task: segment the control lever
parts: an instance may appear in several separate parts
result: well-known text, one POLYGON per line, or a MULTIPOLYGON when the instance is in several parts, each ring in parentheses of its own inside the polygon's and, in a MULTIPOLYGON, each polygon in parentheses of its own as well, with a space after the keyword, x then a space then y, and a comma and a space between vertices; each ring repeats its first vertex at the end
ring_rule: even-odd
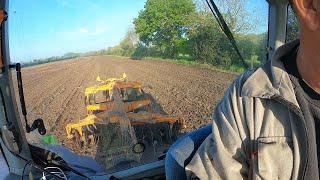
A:
POLYGON ((21 67, 20 63, 15 63, 17 64, 9 65, 9 68, 15 68, 17 77, 18 89, 20 101, 22 113, 24 117, 25 122, 26 132, 29 133, 35 130, 36 129, 38 129, 39 134, 44 135, 46 134, 46 129, 45 127, 42 119, 36 119, 32 124, 32 126, 29 125, 27 119, 27 114, 25 102, 24 96, 23 85, 22 80, 21 67))

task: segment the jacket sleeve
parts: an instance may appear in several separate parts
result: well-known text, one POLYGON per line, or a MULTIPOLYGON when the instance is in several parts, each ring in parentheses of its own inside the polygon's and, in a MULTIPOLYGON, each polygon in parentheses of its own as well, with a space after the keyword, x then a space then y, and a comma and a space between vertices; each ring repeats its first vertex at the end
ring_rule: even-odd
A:
POLYGON ((187 174, 190 177, 197 177, 201 179, 246 179, 250 176, 249 163, 250 154, 248 150, 248 146, 249 139, 247 139, 248 132, 244 115, 245 108, 244 102, 248 103, 248 100, 243 100, 240 96, 241 82, 239 78, 234 84, 230 86, 223 99, 216 108, 213 114, 212 134, 207 137, 198 150, 191 161, 186 168, 187 174))

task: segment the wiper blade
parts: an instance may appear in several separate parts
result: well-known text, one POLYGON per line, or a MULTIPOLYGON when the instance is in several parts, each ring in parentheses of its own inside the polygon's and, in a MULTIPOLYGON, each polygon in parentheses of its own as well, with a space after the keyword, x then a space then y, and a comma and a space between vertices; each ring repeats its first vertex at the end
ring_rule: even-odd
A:
POLYGON ((207 5, 208 3, 209 8, 213 14, 219 25, 222 30, 229 40, 231 44, 235 50, 241 61, 241 62, 246 69, 250 67, 248 66, 240 52, 240 51, 237 45, 233 35, 225 21, 223 17, 213 0, 206 0, 207 5))

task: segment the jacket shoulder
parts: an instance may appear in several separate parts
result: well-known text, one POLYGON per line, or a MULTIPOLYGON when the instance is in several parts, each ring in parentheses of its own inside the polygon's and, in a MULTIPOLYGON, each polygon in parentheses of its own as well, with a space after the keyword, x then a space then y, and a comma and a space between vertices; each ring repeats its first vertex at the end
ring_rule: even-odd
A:
POLYGON ((250 77, 252 77, 259 68, 257 68, 255 69, 247 70, 247 71, 237 77, 234 81, 229 87, 226 94, 224 95, 227 95, 227 93, 235 93, 240 97, 241 97, 241 93, 243 89, 245 84, 249 81, 250 81, 250 77))

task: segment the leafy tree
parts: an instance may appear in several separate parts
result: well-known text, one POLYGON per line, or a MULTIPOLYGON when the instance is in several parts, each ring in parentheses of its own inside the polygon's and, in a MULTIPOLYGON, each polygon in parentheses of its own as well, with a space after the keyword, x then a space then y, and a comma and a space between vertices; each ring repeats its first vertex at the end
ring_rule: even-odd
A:
POLYGON ((131 56, 134 52, 137 46, 138 42, 138 38, 134 30, 135 29, 129 29, 125 37, 120 43, 119 45, 122 50, 123 50, 122 53, 123 56, 131 56))
POLYGON ((266 53, 267 53, 266 49, 267 45, 267 33, 263 33, 261 34, 247 34, 239 35, 238 40, 238 45, 239 49, 242 53, 243 58, 244 58, 251 67, 255 67, 260 65, 261 63, 259 62, 265 62, 266 58, 266 53), (255 59, 253 64, 253 59, 255 59))
POLYGON ((139 41, 138 37, 133 28, 130 28, 127 32, 124 38, 120 43, 120 44, 114 47, 112 47, 108 48, 106 54, 112 55, 125 56, 132 56, 134 52, 135 52, 138 45, 139 41))
POLYGON ((219 66, 227 66, 232 64, 232 59, 233 54, 232 52, 232 48, 220 29, 218 25, 213 19, 212 14, 203 11, 198 13, 197 20, 194 27, 189 33, 190 38, 189 43, 191 47, 189 52, 196 60, 200 62, 204 62, 219 66))
POLYGON ((152 47, 157 49, 164 57, 171 58, 176 58, 181 51, 180 47, 186 42, 188 38, 186 36, 190 26, 193 22, 193 18, 196 12, 195 9, 195 5, 192 0, 147 0, 144 9, 140 12, 138 18, 134 19, 134 24, 136 28, 136 31, 139 36, 140 41, 148 47, 152 47))
MULTIPOLYGON (((120 44, 107 50, 108 54, 128 56, 138 59, 150 56, 154 57, 175 58, 183 57, 200 62, 207 63, 222 67, 227 67, 242 68, 239 59, 231 45, 215 20, 207 5, 202 0, 147 0, 144 9, 140 12, 138 17, 134 20, 135 30, 129 30, 126 36, 120 44)), ((255 21, 250 13, 245 10, 245 5, 248 0, 217 0, 218 5, 226 21, 236 38, 240 50, 247 63, 253 67, 257 66, 265 59, 266 53, 266 34, 248 34, 249 30, 254 27, 255 21)))
MULTIPOLYGON (((227 67, 234 64, 242 66, 239 62, 239 58, 232 47, 215 20, 207 5, 203 3, 203 1, 196 0, 197 10, 198 11, 194 29, 191 33, 190 40, 191 40, 192 48, 191 52, 194 58, 198 60, 198 61, 210 63, 215 65, 227 67)), ((227 23, 236 40, 241 53, 246 61, 251 64, 258 65, 257 61, 265 59, 265 53, 261 53, 261 47, 265 52, 265 48, 261 44, 264 40, 262 35, 247 34, 250 29, 254 28, 254 23, 258 22, 258 19, 252 19, 253 15, 244 8, 248 0, 217 0, 216 2, 218 7, 227 23), (254 63, 252 63, 254 59, 254 63)))
POLYGON ((223 16, 230 29, 232 33, 236 36, 239 34, 244 34, 251 30, 253 28, 254 28, 258 21, 258 17, 253 18, 255 16, 252 16, 253 13, 248 12, 246 8, 246 4, 247 4, 249 0, 217 0, 217 5, 221 13, 223 13, 223 16), (251 18, 247 18, 250 16, 251 18))

